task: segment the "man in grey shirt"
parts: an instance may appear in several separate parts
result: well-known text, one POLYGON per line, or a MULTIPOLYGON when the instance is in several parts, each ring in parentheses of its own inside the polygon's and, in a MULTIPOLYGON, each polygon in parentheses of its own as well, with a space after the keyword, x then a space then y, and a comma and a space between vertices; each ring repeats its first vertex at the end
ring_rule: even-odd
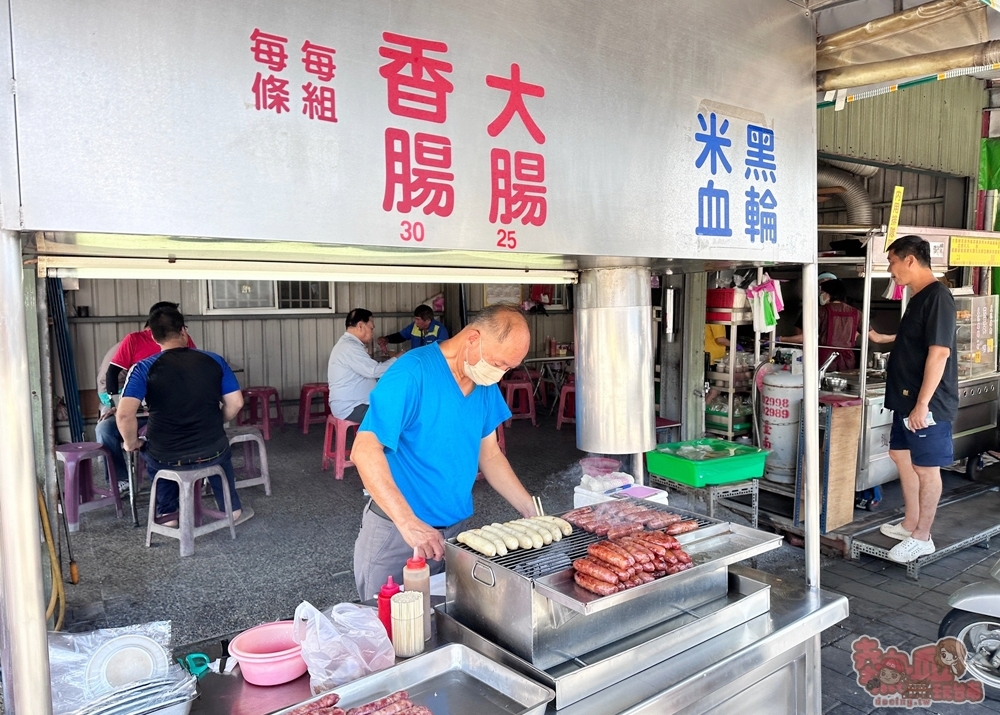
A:
POLYGON ((396 358, 378 362, 370 356, 366 347, 373 339, 375 330, 372 312, 362 308, 350 310, 346 318, 346 331, 333 348, 328 365, 329 400, 332 414, 338 418, 360 423, 367 412, 369 405, 369 395, 382 375, 388 370, 396 358))

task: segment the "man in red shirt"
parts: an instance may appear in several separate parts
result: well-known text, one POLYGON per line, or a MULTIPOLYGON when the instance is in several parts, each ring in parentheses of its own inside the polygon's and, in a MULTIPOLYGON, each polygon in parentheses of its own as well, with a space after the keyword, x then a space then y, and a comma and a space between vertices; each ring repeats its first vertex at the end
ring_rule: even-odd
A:
MULTIPOLYGON (((109 399, 116 405, 121 388, 120 380, 133 365, 147 358, 160 353, 162 348, 154 341, 147 319, 143 329, 126 335, 111 358, 105 377, 105 388, 109 399)), ((110 410, 104 411, 95 429, 97 441, 107 448, 112 457, 111 471, 118 482, 120 490, 127 488, 127 469, 122 448, 122 437, 117 426, 115 417, 116 409, 112 406, 110 410)), ((154 304, 149 311, 149 319, 163 310, 178 310, 178 304, 166 300, 154 304)), ((184 332, 189 348, 196 348, 185 328, 184 332)), ((145 425, 145 418, 139 418, 139 427, 145 425)))

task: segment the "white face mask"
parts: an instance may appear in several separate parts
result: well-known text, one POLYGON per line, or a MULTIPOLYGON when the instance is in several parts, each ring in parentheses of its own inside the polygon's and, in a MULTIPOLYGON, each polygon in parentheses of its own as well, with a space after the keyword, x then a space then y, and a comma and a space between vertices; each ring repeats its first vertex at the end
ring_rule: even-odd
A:
POLYGON ((827 305, 830 301, 829 295, 821 292, 819 297, 819 301, 820 305, 827 305))
POLYGON ((480 340, 480 359, 474 364, 470 364, 467 358, 464 362, 464 372, 475 384, 483 386, 488 386, 496 384, 505 374, 507 370, 490 364, 482 358, 482 343, 480 340))

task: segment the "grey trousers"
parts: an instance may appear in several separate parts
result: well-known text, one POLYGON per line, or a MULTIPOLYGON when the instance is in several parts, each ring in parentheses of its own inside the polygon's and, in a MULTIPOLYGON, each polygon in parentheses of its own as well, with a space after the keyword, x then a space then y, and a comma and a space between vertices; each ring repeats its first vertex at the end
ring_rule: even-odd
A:
MULTIPOLYGON (((402 573, 406 560, 413 556, 413 549, 405 541, 392 521, 371 512, 370 503, 364 507, 361 528, 354 548, 354 570, 357 589, 362 602, 376 598, 380 589, 391 575, 397 584, 402 584, 402 573)), ((441 531, 445 539, 451 538, 467 528, 467 520, 441 531)), ((446 564, 443 559, 439 561, 427 560, 431 575, 443 572, 446 564)))

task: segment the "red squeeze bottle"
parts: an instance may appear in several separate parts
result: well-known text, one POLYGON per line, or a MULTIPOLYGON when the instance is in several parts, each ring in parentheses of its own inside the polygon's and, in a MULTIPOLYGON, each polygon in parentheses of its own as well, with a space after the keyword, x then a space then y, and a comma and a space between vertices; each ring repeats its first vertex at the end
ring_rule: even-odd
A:
POLYGON ((378 607, 378 617, 383 625, 391 642, 392 634, 391 609, 390 601, 392 596, 400 592, 400 587, 394 581, 390 574, 386 583, 382 586, 377 599, 378 607))

